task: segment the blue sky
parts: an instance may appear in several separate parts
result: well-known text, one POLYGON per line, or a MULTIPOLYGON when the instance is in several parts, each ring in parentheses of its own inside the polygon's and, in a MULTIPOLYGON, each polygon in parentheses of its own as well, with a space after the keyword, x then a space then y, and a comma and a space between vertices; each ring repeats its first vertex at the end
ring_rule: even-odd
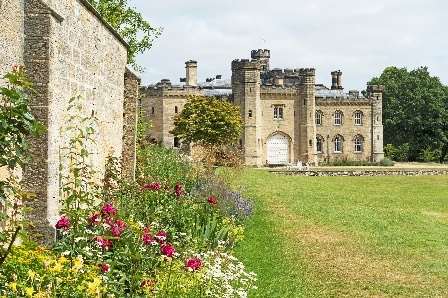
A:
POLYGON ((144 84, 156 82, 163 78, 168 78, 175 82, 184 76, 184 61, 191 59, 197 60, 200 80, 219 74, 230 79, 230 62, 236 58, 249 58, 251 49, 266 48, 271 49, 271 67, 288 68, 315 67, 318 83, 330 84, 330 71, 339 69, 343 71, 343 84, 346 89, 363 89, 370 78, 379 75, 384 68, 391 65, 409 67, 428 66, 432 74, 440 77, 444 84, 448 83, 448 28, 447 21, 448 1, 440 0, 282 0, 273 1, 253 0, 226 1, 198 0, 191 1, 177 0, 150 1, 146 0, 129 0, 130 4, 138 9, 154 25, 163 28, 163 33, 155 42, 153 48, 138 57, 138 63, 146 69, 141 75, 144 84))

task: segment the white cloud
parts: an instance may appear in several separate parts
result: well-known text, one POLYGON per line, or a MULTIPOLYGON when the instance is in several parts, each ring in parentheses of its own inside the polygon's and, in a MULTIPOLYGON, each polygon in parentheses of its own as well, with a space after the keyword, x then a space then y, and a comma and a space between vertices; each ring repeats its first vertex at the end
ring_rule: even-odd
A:
POLYGON ((147 69, 142 76, 144 83, 152 83, 168 77, 174 82, 184 75, 184 61, 191 59, 198 59, 200 79, 219 74, 230 77, 230 62, 236 58, 248 58, 251 49, 260 48, 271 48, 271 67, 286 68, 316 67, 318 82, 329 84, 331 70, 340 69, 344 72, 344 86, 348 89, 362 89, 370 78, 379 74, 387 66, 393 65, 413 68, 424 65, 428 66, 432 74, 440 77, 444 83, 448 83, 448 40, 446 36, 445 13, 448 8, 448 2, 437 0, 338 0, 283 0, 271 1, 249 0, 194 1, 174 0, 157 1, 131 0, 131 4, 140 10, 153 24, 164 28, 163 34, 155 43, 153 48, 138 58, 138 62, 147 69))

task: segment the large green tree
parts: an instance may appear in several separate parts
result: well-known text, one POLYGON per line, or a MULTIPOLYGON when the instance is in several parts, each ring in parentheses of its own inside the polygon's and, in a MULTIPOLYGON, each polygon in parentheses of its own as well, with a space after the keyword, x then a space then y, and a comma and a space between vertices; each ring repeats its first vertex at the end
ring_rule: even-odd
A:
POLYGON ((229 145, 237 142, 242 130, 242 123, 239 108, 231 103, 214 98, 204 97, 191 97, 180 114, 176 117, 174 122, 175 128, 171 133, 179 138, 186 143, 198 143, 202 145, 229 145))
POLYGON ((418 160, 423 152, 429 150, 436 151, 441 162, 443 161, 448 152, 448 87, 442 84, 439 78, 430 75, 427 67, 421 67, 417 69, 409 71, 405 68, 389 67, 383 71, 380 77, 375 77, 368 84, 380 84, 385 86, 385 91, 383 103, 384 133, 384 139, 386 144, 392 144, 397 147, 409 144, 408 160, 412 161, 418 160))
POLYGON ((142 14, 128 4, 128 0, 88 0, 90 3, 102 16, 124 39, 129 44, 128 59, 128 63, 133 65, 138 70, 142 70, 135 62, 136 56, 141 53, 150 48, 155 38, 159 36, 161 32, 160 28, 153 27, 147 20, 145 20, 142 14))

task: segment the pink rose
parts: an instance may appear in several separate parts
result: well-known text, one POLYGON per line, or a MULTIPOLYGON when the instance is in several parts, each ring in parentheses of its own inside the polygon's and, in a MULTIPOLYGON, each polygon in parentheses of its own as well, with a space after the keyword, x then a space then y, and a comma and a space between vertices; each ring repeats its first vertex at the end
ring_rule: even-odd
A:
POLYGON ((114 237, 120 237, 121 235, 125 230, 127 226, 125 222, 121 220, 116 220, 111 226, 111 232, 114 237))
POLYGON ((196 257, 195 258, 191 258, 186 260, 185 265, 186 269, 189 271, 194 271, 199 270, 202 266, 202 260, 196 257))
POLYGON ((89 217, 89 221, 91 225, 96 225, 100 223, 101 221, 100 215, 101 216, 99 212, 95 212, 89 217))
POLYGON ((69 229, 71 224, 69 218, 67 216, 63 215, 57 222, 55 226, 57 230, 58 229, 62 229, 65 230, 65 231, 69 229))
POLYGON ((160 242, 164 242, 166 240, 168 235, 167 232, 163 231, 160 231, 156 233, 155 238, 160 242))
POLYGON ((175 187, 175 194, 177 197, 181 197, 184 193, 183 186, 179 183, 177 183, 175 187))
POLYGON ((175 253, 176 252, 174 246, 173 246, 170 244, 163 244, 160 249, 162 254, 168 257, 173 257, 173 256, 175 253))
POLYGON ((95 239, 95 241, 99 247, 107 251, 108 250, 110 250, 112 246, 112 241, 101 236, 96 236, 95 239))
POLYGON ((157 191, 161 189, 161 184, 158 182, 152 182, 154 183, 144 184, 143 188, 146 189, 150 190, 157 191))
POLYGON ((117 212, 117 210, 113 205, 112 203, 106 203, 102 208, 102 213, 108 216, 115 216, 117 212))

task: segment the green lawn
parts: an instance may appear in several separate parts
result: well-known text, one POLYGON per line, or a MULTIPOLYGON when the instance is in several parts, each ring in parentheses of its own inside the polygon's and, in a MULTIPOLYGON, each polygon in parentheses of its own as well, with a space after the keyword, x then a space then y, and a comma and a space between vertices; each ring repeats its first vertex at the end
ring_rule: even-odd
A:
POLYGON ((250 169, 242 172, 235 181, 255 203, 255 213, 248 222, 245 239, 237 248, 237 255, 259 276, 258 289, 250 297, 448 297, 448 177, 299 177, 277 176, 262 170, 250 169))

